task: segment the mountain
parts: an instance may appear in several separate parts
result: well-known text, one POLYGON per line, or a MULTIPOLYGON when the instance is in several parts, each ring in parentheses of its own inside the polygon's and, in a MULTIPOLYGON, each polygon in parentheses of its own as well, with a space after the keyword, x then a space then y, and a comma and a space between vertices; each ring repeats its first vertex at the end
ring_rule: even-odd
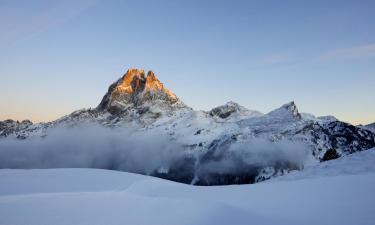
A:
POLYGON ((97 109, 100 110, 105 110, 113 114, 118 114, 130 108, 143 108, 143 111, 148 109, 148 107, 152 107, 157 104, 169 107, 184 107, 183 103, 179 100, 175 94, 166 88, 164 86, 156 77, 152 71, 149 71, 146 77, 144 70, 140 69, 129 69, 124 76, 110 86, 107 92, 103 98, 97 109))
MULTIPOLYGON (((147 134, 154 134, 161 137, 167 137, 169 142, 181 147, 181 153, 167 168, 161 167, 146 174, 185 183, 201 185, 239 184, 257 182, 295 170, 302 169, 305 163, 300 155, 307 150, 309 159, 316 163, 336 158, 356 152, 366 150, 375 146, 375 133, 369 129, 354 126, 338 120, 332 116, 316 117, 310 114, 300 113, 297 106, 294 102, 290 102, 266 114, 251 110, 232 102, 214 108, 208 112, 194 110, 186 105, 171 91, 160 82, 151 70, 146 74, 142 69, 129 69, 123 76, 111 85, 97 108, 78 110, 53 122, 33 124, 29 121, 20 122, 9 120, 0 122, 0 138, 12 138, 23 139, 39 137, 48 137, 53 129, 75 127, 84 124, 94 124, 114 130, 121 128, 131 130, 132 135, 143 136, 147 134)), ((107 169, 123 169, 110 165, 107 169)))

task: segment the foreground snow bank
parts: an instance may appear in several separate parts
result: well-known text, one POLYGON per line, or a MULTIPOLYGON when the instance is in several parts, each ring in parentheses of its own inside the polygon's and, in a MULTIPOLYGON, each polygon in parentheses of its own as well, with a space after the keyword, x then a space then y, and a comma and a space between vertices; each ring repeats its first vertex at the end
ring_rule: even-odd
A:
POLYGON ((272 224, 328 224, 354 224, 361 225, 372 224, 375 219, 374 209, 375 169, 375 151, 372 150, 309 168, 304 171, 286 176, 284 181, 276 180, 252 185, 199 187, 186 185, 150 177, 122 172, 92 169, 56 169, 34 170, 0 170, 0 224, 14 225, 73 224, 87 225, 136 224, 174 224, 272 224), (324 171, 331 171, 329 175, 336 175, 326 177, 324 171), (352 169, 357 172, 348 174, 352 169), (315 179, 304 179, 311 177, 315 179))

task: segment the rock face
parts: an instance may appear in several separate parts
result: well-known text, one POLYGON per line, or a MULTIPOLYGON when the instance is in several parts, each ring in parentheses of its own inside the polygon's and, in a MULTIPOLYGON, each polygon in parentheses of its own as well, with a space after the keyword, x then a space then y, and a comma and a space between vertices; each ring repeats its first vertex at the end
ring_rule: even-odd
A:
POLYGON ((130 107, 137 107, 149 102, 153 101, 162 104, 173 105, 180 102, 180 101, 175 94, 166 88, 164 86, 156 77, 152 71, 149 71, 146 77, 144 70, 140 69, 129 69, 124 76, 110 86, 107 93, 106 93, 98 107, 99 110, 106 110, 113 114, 117 114, 126 109, 130 107))

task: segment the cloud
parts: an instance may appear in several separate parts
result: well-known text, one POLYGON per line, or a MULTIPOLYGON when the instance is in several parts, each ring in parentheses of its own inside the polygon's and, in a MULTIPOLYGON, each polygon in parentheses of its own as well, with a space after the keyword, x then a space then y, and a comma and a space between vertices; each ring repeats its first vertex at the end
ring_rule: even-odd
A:
POLYGON ((335 50, 324 53, 320 56, 320 59, 326 60, 339 59, 347 59, 360 58, 375 57, 375 43, 369 43, 371 44, 360 45, 348 48, 337 49, 335 50))
POLYGON ((67 128, 55 128, 50 130, 45 138, 35 137, 24 140, 10 139, 0 139, 0 168, 15 168, 19 169, 48 168, 94 168, 116 170, 156 176, 187 183, 196 183, 206 185, 231 183, 236 181, 227 181, 223 178, 230 176, 234 177, 249 176, 255 177, 260 170, 267 167, 297 169, 302 167, 308 155, 308 150, 302 145, 286 141, 276 143, 261 139, 253 139, 239 143, 233 143, 229 146, 219 146, 214 152, 196 151, 187 151, 182 145, 170 140, 170 136, 164 136, 158 133, 152 133, 145 131, 141 133, 136 133, 131 130, 116 128, 111 129, 96 125, 86 125, 67 128))
POLYGON ((149 174, 161 167, 167 168, 172 164, 174 159, 179 157, 182 152, 182 148, 170 142, 166 137, 145 133, 141 135, 132 134, 131 130, 121 129, 113 129, 105 128, 97 125, 83 125, 73 128, 58 128, 50 130, 48 136, 44 138, 35 137, 24 140, 10 139, 0 140, 0 168, 21 168, 25 169, 38 168, 94 168, 118 170, 145 174, 149 174))
POLYGON ((211 179, 212 175, 219 174, 252 174, 257 177, 259 170, 269 167, 273 167, 275 169, 301 169, 306 164, 311 162, 311 155, 307 147, 300 143, 286 140, 275 142, 271 142, 267 140, 259 138, 253 138, 245 141, 232 143, 226 150, 224 146, 216 150, 213 156, 203 161, 198 170, 199 176, 207 180, 211 179))

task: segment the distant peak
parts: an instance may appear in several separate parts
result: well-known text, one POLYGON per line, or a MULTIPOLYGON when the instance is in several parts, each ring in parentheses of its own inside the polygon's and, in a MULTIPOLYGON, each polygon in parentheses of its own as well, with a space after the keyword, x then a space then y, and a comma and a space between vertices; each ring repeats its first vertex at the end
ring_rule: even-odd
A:
POLYGON ((108 91, 99 105, 98 108, 102 110, 106 109, 107 110, 112 113, 116 113, 123 110, 128 107, 132 105, 137 106, 142 104, 145 102, 151 102, 155 100, 169 104, 173 104, 179 101, 179 100, 175 94, 169 90, 158 80, 153 71, 148 71, 147 76, 146 75, 144 69, 130 68, 119 80, 114 83, 109 87, 108 91))
POLYGON ((241 106, 237 103, 233 101, 230 101, 225 104, 225 105, 230 106, 239 107, 241 106))
POLYGON ((283 105, 279 108, 268 113, 268 115, 272 116, 281 117, 287 117, 291 116, 296 119, 300 119, 302 118, 294 101, 292 101, 283 105))
POLYGON ((282 107, 286 108, 288 111, 292 112, 294 116, 300 116, 298 110, 298 109, 294 101, 292 101, 288 103, 283 105, 282 107))
POLYGON ((282 106, 283 107, 296 106, 295 102, 294 101, 290 101, 292 102, 287 103, 282 106))
POLYGON ((242 114, 240 115, 245 116, 249 118, 252 117, 257 117, 263 115, 263 114, 257 111, 251 110, 248 109, 242 106, 235 102, 231 101, 230 101, 225 104, 217 107, 216 107, 209 111, 209 114, 212 116, 220 117, 220 118, 224 119, 229 117, 235 113, 242 114))

